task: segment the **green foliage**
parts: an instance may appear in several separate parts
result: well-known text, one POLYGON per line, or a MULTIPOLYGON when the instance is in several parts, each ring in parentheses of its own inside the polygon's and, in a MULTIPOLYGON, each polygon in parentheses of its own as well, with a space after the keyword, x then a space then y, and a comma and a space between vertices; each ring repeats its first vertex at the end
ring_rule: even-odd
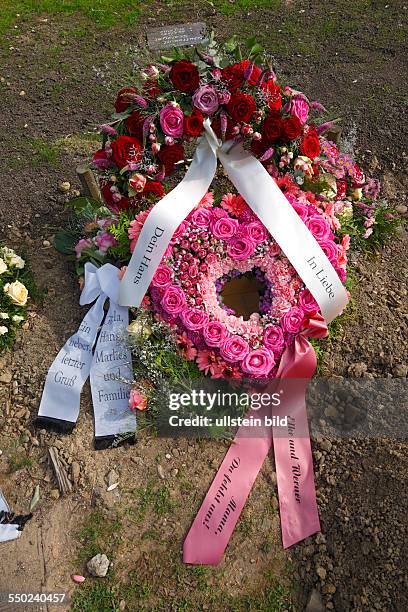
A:
POLYGON ((70 15, 78 13, 94 22, 98 27, 105 28, 120 24, 129 26, 134 24, 137 20, 141 13, 142 0, 2 0, 0 15, 0 33, 3 34, 14 24, 18 24, 20 20, 35 14, 47 13, 50 14, 61 14, 70 15), (20 14, 20 19, 16 16, 20 14))
POLYGON ((60 153, 58 149, 55 145, 40 138, 35 138, 27 141, 30 151, 30 161, 32 166, 51 166, 55 167, 59 165, 60 159, 60 153))
POLYGON ((109 232, 114 236, 118 243, 116 246, 111 248, 109 252, 113 258, 122 263, 128 263, 130 256, 130 240, 128 236, 128 229, 133 218, 128 211, 121 211, 117 223, 109 227, 109 232))
POLYGON ((97 554, 102 553, 108 553, 113 550, 117 543, 120 536, 121 519, 118 515, 113 520, 108 520, 103 516, 101 512, 97 511, 90 515, 81 529, 79 533, 79 538, 82 545, 78 555, 78 561, 83 562, 88 560, 97 554))

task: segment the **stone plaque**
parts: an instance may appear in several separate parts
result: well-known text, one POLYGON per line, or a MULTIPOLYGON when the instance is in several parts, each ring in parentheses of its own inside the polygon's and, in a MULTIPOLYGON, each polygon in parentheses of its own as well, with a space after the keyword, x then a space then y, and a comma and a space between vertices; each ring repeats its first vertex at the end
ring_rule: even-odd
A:
POLYGON ((149 48, 158 50, 171 48, 175 47, 190 46, 201 44, 207 41, 206 30, 205 23, 187 23, 178 25, 150 28, 147 31, 147 40, 149 48))

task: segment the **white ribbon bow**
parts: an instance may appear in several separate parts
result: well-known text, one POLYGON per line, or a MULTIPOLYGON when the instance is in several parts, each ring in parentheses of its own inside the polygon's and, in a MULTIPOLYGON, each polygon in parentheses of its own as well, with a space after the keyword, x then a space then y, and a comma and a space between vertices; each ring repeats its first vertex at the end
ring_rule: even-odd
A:
POLYGON ((341 313, 348 300, 347 293, 332 265, 316 240, 262 164, 239 144, 230 141, 223 143, 217 138, 207 117, 204 123, 205 133, 198 145, 192 162, 183 180, 169 193, 156 204, 145 221, 127 270, 119 288, 119 303, 128 306, 140 306, 156 270, 176 229, 200 201, 208 190, 215 175, 218 158, 233 184, 279 245, 316 300, 327 323, 341 313))
POLYGON ((38 415, 38 422, 49 424, 66 431, 72 430, 77 420, 80 406, 80 396, 82 388, 89 375, 91 386, 94 411, 96 444, 102 438, 116 438, 122 434, 134 432, 136 425, 135 415, 129 410, 128 403, 130 387, 126 381, 132 381, 131 352, 124 344, 123 337, 128 325, 128 308, 118 305, 119 280, 117 268, 109 263, 97 268, 88 261, 85 265, 85 281, 80 300, 81 306, 96 301, 85 316, 77 332, 68 340, 55 359, 47 375, 38 415), (104 320, 104 304, 109 298, 109 309, 104 320))

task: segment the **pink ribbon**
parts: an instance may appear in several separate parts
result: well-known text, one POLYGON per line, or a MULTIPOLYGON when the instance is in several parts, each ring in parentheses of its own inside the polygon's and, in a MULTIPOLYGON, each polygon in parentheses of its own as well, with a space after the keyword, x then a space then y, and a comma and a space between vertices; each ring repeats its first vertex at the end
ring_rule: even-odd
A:
MULTIPOLYGON (((185 540, 183 550, 183 562, 190 564, 218 565, 226 548, 253 484, 272 445, 274 450, 279 500, 283 546, 287 548, 320 530, 320 526, 314 484, 312 455, 307 423, 305 396, 307 382, 314 374, 316 367, 316 358, 314 350, 307 337, 321 338, 327 336, 327 328, 322 315, 316 315, 307 324, 291 346, 287 347, 282 357, 277 376, 281 402, 273 414, 280 417, 288 416, 288 428, 283 437, 280 426, 273 426, 265 430, 265 436, 260 438, 246 437, 244 428, 240 428, 213 481, 185 540)), ((256 411, 251 411, 248 416, 260 417, 256 411)))

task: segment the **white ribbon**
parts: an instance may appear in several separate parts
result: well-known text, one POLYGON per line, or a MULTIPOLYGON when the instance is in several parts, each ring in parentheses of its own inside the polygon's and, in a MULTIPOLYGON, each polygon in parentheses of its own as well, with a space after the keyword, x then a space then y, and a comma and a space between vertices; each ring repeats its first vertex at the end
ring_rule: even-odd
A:
POLYGON ((176 187, 154 206, 144 224, 119 290, 119 304, 130 306, 140 306, 157 268, 176 229, 201 200, 211 184, 216 172, 218 158, 233 184, 279 245, 318 303, 327 324, 341 313, 348 300, 347 294, 335 270, 318 243, 261 163, 240 145, 229 141, 223 144, 217 139, 208 119, 204 122, 205 132, 198 145, 192 162, 184 178, 176 187))
POLYGON ((77 332, 68 340, 55 359, 47 375, 38 415, 39 422, 56 421, 66 429, 72 429, 78 417, 80 405, 80 396, 82 388, 89 375, 91 384, 94 413, 96 439, 134 432, 136 425, 135 415, 129 410, 128 404, 130 385, 125 382, 133 379, 130 350, 123 345, 123 337, 128 325, 128 309, 117 304, 119 287, 118 269, 109 263, 99 268, 88 262, 85 265, 85 283, 80 299, 81 306, 96 301, 84 318, 77 332), (110 299, 109 309, 102 326, 104 315, 104 303, 110 299))

